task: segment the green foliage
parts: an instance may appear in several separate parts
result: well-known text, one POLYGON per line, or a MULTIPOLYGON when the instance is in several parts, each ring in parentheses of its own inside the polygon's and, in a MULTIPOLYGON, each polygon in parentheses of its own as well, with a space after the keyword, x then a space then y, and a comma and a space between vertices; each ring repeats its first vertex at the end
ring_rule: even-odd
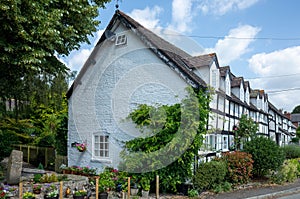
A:
POLYGON ((9 157, 10 154, 13 149, 11 145, 12 144, 17 144, 18 140, 18 136, 17 138, 16 134, 12 134, 11 131, 5 130, 1 130, 0 128, 0 138, 1 136, 0 146, 1 150, 0 151, 0 161, 2 161, 5 157, 9 157))
POLYGON ((103 192, 111 190, 114 190, 116 186, 113 180, 114 176, 115 178, 115 173, 113 168, 106 167, 103 172, 99 174, 100 180, 99 178, 99 183, 98 185, 100 194, 102 192, 103 192))
POLYGON ((52 174, 43 174, 40 179, 41 184, 42 183, 46 183, 57 182, 58 180, 58 178, 56 174, 54 173, 50 173, 52 174))
POLYGON ((256 137, 256 133, 258 130, 258 125, 252 118, 247 116, 248 115, 242 115, 238 124, 234 130, 235 136, 235 144, 237 148, 237 150, 240 150, 240 147, 242 139, 245 139, 251 137, 252 139, 255 135, 256 137))
POLYGON ((275 170, 275 171, 283 164, 285 157, 285 155, 282 149, 273 141, 267 138, 263 137, 257 137, 244 144, 244 151, 249 153, 251 154, 254 161, 253 166, 253 173, 258 176, 262 177, 269 173, 270 170, 275 170))
POLYGON ((197 190, 195 189, 189 189, 188 192, 188 197, 189 197, 193 198, 198 196, 199 194, 197 190))
POLYGON ((226 181, 224 183, 223 181, 220 185, 219 183, 216 187, 214 187, 213 191, 216 193, 224 192, 228 192, 232 190, 232 184, 226 181))
POLYGON ((285 154, 285 156, 287 159, 300 158, 300 146, 298 145, 290 144, 292 145, 287 145, 283 147, 283 150, 285 154))
POLYGON ((126 142, 125 148, 121 154, 123 161, 119 166, 120 169, 133 173, 140 172, 146 173, 147 179, 155 179, 156 174, 160 176, 160 188, 164 191, 176 191, 176 186, 184 181, 192 175, 192 164, 195 156, 203 143, 203 136, 206 132, 206 127, 209 110, 209 106, 210 97, 208 92, 200 91, 196 93, 190 88, 187 89, 189 96, 182 100, 181 104, 168 105, 164 105, 156 107, 145 105, 140 105, 137 110, 132 112, 129 117, 137 126, 141 130, 150 132, 152 134, 146 138, 140 137, 126 142))
POLYGON ((300 113, 300 105, 297 106, 293 109, 292 114, 300 113))
POLYGON ((283 164, 277 171, 273 171, 270 178, 272 182, 279 184, 282 184, 288 182, 293 182, 298 178, 299 174, 299 163, 298 161, 290 160, 285 160, 283 164))
POLYGON ((250 179, 252 175, 253 165, 253 160, 251 154, 246 153, 244 152, 237 151, 233 152, 228 152, 224 154, 223 155, 221 159, 222 160, 226 162, 228 171, 227 173, 227 177, 226 177, 228 181, 234 184, 243 184, 249 182, 250 179))
POLYGON ((33 181, 36 183, 41 182, 42 174, 34 174, 33 181))
POLYGON ((211 189, 215 187, 224 181, 227 173, 227 166, 225 162, 221 161, 209 161, 211 162, 201 163, 199 166, 193 179, 194 186, 199 190, 201 191, 203 190, 207 190, 211 189))

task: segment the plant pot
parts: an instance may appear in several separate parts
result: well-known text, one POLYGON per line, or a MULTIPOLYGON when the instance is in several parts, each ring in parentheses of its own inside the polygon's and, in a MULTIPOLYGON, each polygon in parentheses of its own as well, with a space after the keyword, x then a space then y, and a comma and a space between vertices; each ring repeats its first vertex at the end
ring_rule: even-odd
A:
POLYGON ((40 194, 41 192, 41 190, 39 189, 33 190, 33 193, 36 194, 40 194))
POLYGON ((99 199, 107 199, 108 197, 108 193, 106 192, 102 192, 98 194, 99 199))
POLYGON ((85 199, 85 196, 73 196, 73 199, 85 199))
POLYGON ((144 198, 148 198, 149 194, 149 190, 145 191, 146 190, 142 190, 142 197, 144 198))
POLYGON ((136 196, 138 192, 138 188, 131 188, 130 190, 130 194, 134 196, 136 196))
POLYGON ((45 194, 44 199, 58 199, 59 197, 59 195, 52 197, 46 195, 45 194))

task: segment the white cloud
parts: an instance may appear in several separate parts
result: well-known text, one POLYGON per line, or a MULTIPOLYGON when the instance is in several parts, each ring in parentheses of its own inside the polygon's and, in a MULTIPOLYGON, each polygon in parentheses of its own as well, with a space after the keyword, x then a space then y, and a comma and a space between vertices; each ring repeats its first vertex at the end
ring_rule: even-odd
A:
POLYGON ((269 97, 270 101, 276 105, 280 108, 284 108, 286 110, 291 111, 293 107, 299 104, 300 91, 290 90, 292 91, 283 91, 287 89, 299 88, 300 82, 299 74, 300 72, 300 59, 299 61, 300 53, 300 46, 296 46, 268 53, 261 53, 253 55, 248 61, 250 69, 260 77, 263 77, 260 79, 256 79, 251 81, 251 86, 259 88, 264 88, 268 91, 272 91, 276 90, 281 92, 273 93, 270 92, 269 97))
POLYGON ((192 11, 193 5, 193 0, 173 0, 172 5, 172 21, 168 28, 182 33, 185 32, 190 32, 191 30, 191 28, 190 23, 192 22, 194 15, 191 13, 196 13, 192 11))
POLYGON ((198 10, 199 8, 203 13, 204 14, 211 14, 219 16, 225 15, 226 13, 237 10, 242 10, 247 8, 253 5, 259 1, 260 0, 201 0, 198 6, 198 10))
POLYGON ((254 38, 258 33, 260 30, 260 28, 248 25, 241 25, 236 28, 230 30, 228 36, 227 36, 223 39, 218 41, 215 46, 214 48, 207 49, 205 50, 207 53, 216 52, 218 56, 219 61, 221 65, 228 65, 233 61, 238 59, 244 54, 250 50, 249 45, 255 40, 254 38))
POLYGON ((138 9, 134 9, 129 15, 130 16, 141 24, 145 27, 149 29, 154 29, 159 27, 159 18, 158 18, 160 14, 163 10, 162 8, 158 6, 154 6, 153 8, 146 7, 146 8, 142 10, 138 9))
POLYGON ((98 41, 102 35, 104 31, 105 30, 100 30, 96 32, 95 36, 91 38, 91 43, 93 44, 87 47, 89 48, 81 48, 80 50, 76 50, 72 51, 68 57, 68 61, 67 59, 66 64, 72 71, 79 71, 82 67, 88 58, 98 41))

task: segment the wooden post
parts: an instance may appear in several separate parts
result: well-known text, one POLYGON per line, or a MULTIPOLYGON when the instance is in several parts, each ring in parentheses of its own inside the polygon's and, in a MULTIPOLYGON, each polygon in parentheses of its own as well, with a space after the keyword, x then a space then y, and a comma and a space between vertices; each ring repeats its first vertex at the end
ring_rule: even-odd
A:
POLYGON ((44 167, 47 167, 48 165, 48 148, 45 148, 44 153, 45 151, 45 162, 44 167))
POLYGON ((95 184, 96 188, 95 186, 96 190, 96 199, 98 199, 99 191, 99 177, 96 177, 96 186, 95 184))
POLYGON ((27 146, 27 163, 31 162, 30 161, 30 146, 27 146))
POLYGON ((156 179, 156 199, 160 198, 159 197, 159 177, 157 174, 156 179))
POLYGON ((19 199, 22 199, 23 197, 23 184, 21 181, 19 184, 19 199))
POLYGON ((60 181, 60 185, 59 194, 59 199, 63 199, 63 181, 60 181))
POLYGON ((130 199, 130 177, 128 177, 128 189, 127 196, 128 194, 128 199, 130 199))

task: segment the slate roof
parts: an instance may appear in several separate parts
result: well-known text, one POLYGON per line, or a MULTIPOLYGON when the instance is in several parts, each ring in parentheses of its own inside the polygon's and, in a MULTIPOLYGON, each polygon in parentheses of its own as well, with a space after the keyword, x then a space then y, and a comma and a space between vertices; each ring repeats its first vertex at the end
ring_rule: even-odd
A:
MULTIPOLYGON (((163 39, 149 30, 133 19, 121 11, 117 10, 111 20, 106 29, 107 30, 111 30, 117 20, 124 24, 127 28, 131 29, 144 43, 151 50, 159 57, 168 65, 176 68, 176 71, 178 71, 190 80, 194 85, 194 87, 207 87, 207 85, 204 80, 203 80, 190 69, 196 68, 200 66, 205 66, 212 62, 212 61, 216 61, 216 55, 214 54, 203 55, 195 57, 193 57, 184 51, 163 39)), ((78 75, 74 82, 77 81, 79 82, 82 77, 89 66, 85 64, 78 75)), ((68 99, 71 96, 76 84, 73 83, 70 89, 68 90, 67 95, 68 99)), ((104 33, 98 42, 96 46, 100 45, 106 38, 104 33)))
POLYGON ((291 121, 294 122, 300 122, 300 113, 296 113, 298 114, 291 114, 291 121))
POLYGON ((228 66, 224 66, 219 68, 219 72, 221 77, 225 77, 228 71, 230 72, 230 67, 228 66))
MULTIPOLYGON (((187 64, 189 68, 194 69, 202 67, 206 67, 211 65, 214 61, 217 62, 216 53, 212 53, 210 54, 201 55, 193 57, 188 57, 184 59, 185 63, 187 64)), ((218 67, 218 63, 217 63, 217 67, 218 67)))
POLYGON ((231 82, 231 87, 240 87, 241 82, 243 82, 243 77, 233 77, 232 81, 231 82))

